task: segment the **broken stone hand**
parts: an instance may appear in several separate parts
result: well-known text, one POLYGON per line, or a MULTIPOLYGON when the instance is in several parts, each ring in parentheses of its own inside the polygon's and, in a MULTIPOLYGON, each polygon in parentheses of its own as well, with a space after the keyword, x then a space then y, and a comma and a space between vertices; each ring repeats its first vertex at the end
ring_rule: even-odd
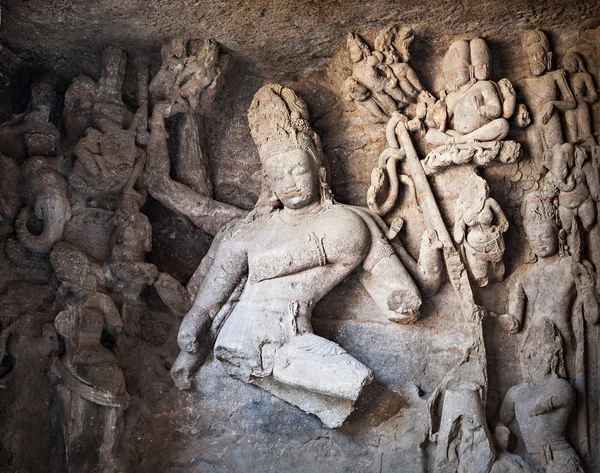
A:
POLYGON ((178 335, 178 344, 181 350, 191 353, 196 353, 205 345, 209 342, 212 320, 206 311, 192 308, 185 316, 180 327, 178 335))

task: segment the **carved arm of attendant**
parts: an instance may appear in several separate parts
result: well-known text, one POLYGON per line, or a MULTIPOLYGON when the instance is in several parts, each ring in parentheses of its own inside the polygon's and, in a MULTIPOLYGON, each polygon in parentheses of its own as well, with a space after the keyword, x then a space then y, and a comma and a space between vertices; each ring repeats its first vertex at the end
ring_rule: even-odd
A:
POLYGON ((483 100, 483 103, 478 103, 478 110, 481 115, 491 120, 498 118, 502 115, 503 108, 502 103, 498 95, 493 88, 491 88, 482 90, 481 96, 483 100))
POLYGON ((467 227, 466 224, 461 216, 459 216, 456 220, 455 225, 454 223, 453 235, 454 239, 457 244, 461 244, 464 240, 467 227))
POLYGON ((98 176, 102 171, 97 156, 101 156, 98 140, 101 132, 92 128, 89 128, 85 137, 79 141, 74 150, 78 160, 79 160, 89 174, 93 176, 98 176))
POLYGON ((96 293, 92 296, 92 300, 87 303, 98 309, 104 316, 105 323, 104 324, 104 328, 115 341, 123 329, 123 321, 119 312, 112 298, 106 294, 100 293, 96 293))
POLYGON ((503 329, 510 334, 518 333, 522 327, 525 311, 527 299, 520 277, 517 274, 517 278, 511 291, 509 297, 509 308, 508 313, 499 315, 499 321, 503 329))
POLYGON ((585 83, 586 94, 581 97, 584 102, 589 103, 595 103, 598 99, 598 95, 596 90, 594 84, 593 80, 590 74, 584 73, 583 75, 584 85, 585 83))
POLYGON ((552 412, 564 408, 570 408, 576 400, 572 389, 570 389, 570 385, 566 384, 566 388, 560 392, 545 396, 538 400, 535 406, 531 412, 531 416, 537 416, 552 412))
POLYGON ((554 72, 558 77, 555 84, 559 87, 560 95, 564 100, 556 100, 547 102, 542 108, 542 123, 546 124, 551 118, 555 108, 561 111, 569 110, 576 108, 577 104, 572 92, 567 82, 564 72, 559 70, 554 72))
POLYGON ((429 98, 433 99, 432 103, 431 101, 432 106, 435 100, 427 91, 425 91, 417 75, 411 67, 406 63, 405 77, 399 77, 400 85, 402 89, 405 93, 411 97, 417 98, 418 96, 426 102, 430 99, 429 98))
POLYGON ((487 199, 488 203, 497 223, 497 225, 501 232, 503 233, 507 231, 509 227, 509 223, 502 209, 496 200, 491 197, 487 199))

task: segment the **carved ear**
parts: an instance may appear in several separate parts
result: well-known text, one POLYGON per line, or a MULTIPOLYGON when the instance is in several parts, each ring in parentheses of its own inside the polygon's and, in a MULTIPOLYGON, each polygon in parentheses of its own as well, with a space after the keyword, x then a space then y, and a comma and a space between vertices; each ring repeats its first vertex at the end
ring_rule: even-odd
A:
POLYGON ((547 54, 547 71, 553 70, 552 69, 552 57, 553 53, 549 51, 547 54))

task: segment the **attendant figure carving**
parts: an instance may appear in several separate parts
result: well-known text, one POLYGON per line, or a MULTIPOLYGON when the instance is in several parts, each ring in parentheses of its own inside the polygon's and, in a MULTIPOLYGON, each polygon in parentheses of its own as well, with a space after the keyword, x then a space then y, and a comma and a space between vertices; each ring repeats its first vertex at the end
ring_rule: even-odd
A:
POLYGON ((539 194, 535 193, 526 197, 522 205, 523 222, 529 243, 537 259, 535 263, 526 264, 513 274, 509 298, 509 313, 500 316, 500 321, 505 330, 511 333, 519 332, 527 319, 526 336, 531 336, 544 321, 551 321, 559 331, 563 344, 565 364, 558 373, 570 382, 577 392, 577 402, 578 418, 577 433, 578 451, 587 452, 587 429, 585 367, 585 324, 594 325, 599 321, 598 295, 595 288, 596 276, 589 262, 564 254, 564 232, 559 230, 557 212, 552 201, 539 194))
POLYGON ((531 124, 527 129, 528 144, 533 161, 540 173, 543 166, 544 152, 552 149, 555 145, 564 143, 563 131, 559 112, 576 109, 576 101, 566 79, 564 72, 560 70, 552 71, 552 54, 547 36, 541 30, 528 30, 523 36, 522 45, 528 61, 530 74, 523 82, 521 89, 525 102, 531 113, 531 124))
POLYGON ((217 201, 212 198, 212 185, 209 179, 207 157, 203 149, 200 121, 201 104, 215 90, 220 72, 218 45, 213 41, 201 42, 173 39, 163 47, 163 65, 151 82, 149 90, 154 104, 150 124, 151 132, 147 148, 148 156, 145 179, 151 195, 169 208, 186 216, 197 226, 211 235, 216 235, 221 226, 232 219, 245 216, 247 212, 234 206, 217 201), (174 180, 170 175, 171 165, 169 153, 166 119, 180 115, 178 152, 175 164, 174 180))
POLYGON ((596 146, 596 140, 592 132, 591 119, 589 109, 590 105, 598 101, 598 94, 592 76, 587 71, 585 65, 581 56, 574 52, 569 52, 564 57, 562 61, 562 66, 568 74, 568 82, 577 104, 576 109, 570 109, 565 111, 565 117, 568 141, 573 144, 582 144, 589 148, 596 146))
POLYGON ((545 185, 547 192, 558 196, 558 209, 561 226, 568 233, 572 233, 576 217, 585 231, 589 231, 595 224, 597 219, 597 203, 600 199, 600 185, 598 171, 588 159, 588 155, 585 149, 573 146, 570 142, 561 145, 557 145, 547 154, 546 165, 548 172, 545 177, 545 185))
POLYGON ((56 384, 69 470, 80 473, 91 472, 113 473, 122 470, 116 456, 120 436, 123 430, 123 411, 128 406, 129 396, 125 388, 125 380, 114 353, 101 342, 104 333, 114 344, 123 327, 120 314, 109 296, 95 291, 95 279, 87 278, 83 287, 65 283, 60 289, 67 305, 55 318, 55 327, 64 342, 65 350, 61 358, 54 363, 49 376, 56 384))
POLYGON ((566 430, 570 415, 574 412, 576 400, 575 390, 560 374, 563 361, 563 340, 559 331, 551 320, 543 319, 535 329, 529 332, 521 351, 521 364, 524 382, 511 388, 503 400, 498 417, 500 423, 509 427, 516 419, 528 452, 547 473, 584 473, 578 455, 566 438, 566 430))
POLYGON ((495 199, 489 196, 489 186, 485 180, 475 175, 460 194, 458 201, 457 216, 454 227, 454 241, 461 246, 467 265, 472 277, 479 286, 486 286, 490 280, 495 281, 502 281, 505 271, 504 264, 502 260, 505 248, 503 235, 508 229, 509 223, 500 206, 495 199))
POLYGON ((508 134, 510 127, 508 120, 519 110, 519 114, 514 119, 525 127, 528 121, 522 119, 523 109, 517 107, 516 94, 510 82, 506 79, 501 79, 498 83, 491 81, 491 55, 486 42, 480 38, 469 40, 460 40, 453 42, 444 57, 443 68, 447 86, 442 92, 439 100, 433 107, 428 122, 430 126, 425 137, 426 141, 437 147, 424 159, 424 166, 429 175, 454 164, 474 164, 480 166, 488 165, 494 162, 511 163, 517 161, 520 156, 520 145, 513 141, 504 141, 508 134))

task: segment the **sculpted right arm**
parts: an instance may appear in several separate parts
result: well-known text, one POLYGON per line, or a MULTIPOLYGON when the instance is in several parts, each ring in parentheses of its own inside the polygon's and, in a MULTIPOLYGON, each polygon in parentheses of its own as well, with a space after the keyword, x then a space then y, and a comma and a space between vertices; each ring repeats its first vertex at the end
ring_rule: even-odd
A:
POLYGON ((498 422, 508 427, 515 419, 515 398, 519 389, 519 385, 510 388, 505 397, 501 405, 498 415, 498 422))
POLYGON ((517 274, 517 277, 509 294, 509 309, 507 314, 503 314, 499 316, 500 325, 510 334, 514 334, 520 331, 522 328, 526 305, 526 296, 522 281, 522 276, 517 274))
POLYGON ((234 226, 220 242, 214 257, 214 261, 205 276, 192 306, 182 321, 178 336, 178 344, 183 351, 193 353, 198 351, 200 339, 208 334, 212 320, 231 295, 248 271, 247 251, 244 238, 245 234, 234 226))

